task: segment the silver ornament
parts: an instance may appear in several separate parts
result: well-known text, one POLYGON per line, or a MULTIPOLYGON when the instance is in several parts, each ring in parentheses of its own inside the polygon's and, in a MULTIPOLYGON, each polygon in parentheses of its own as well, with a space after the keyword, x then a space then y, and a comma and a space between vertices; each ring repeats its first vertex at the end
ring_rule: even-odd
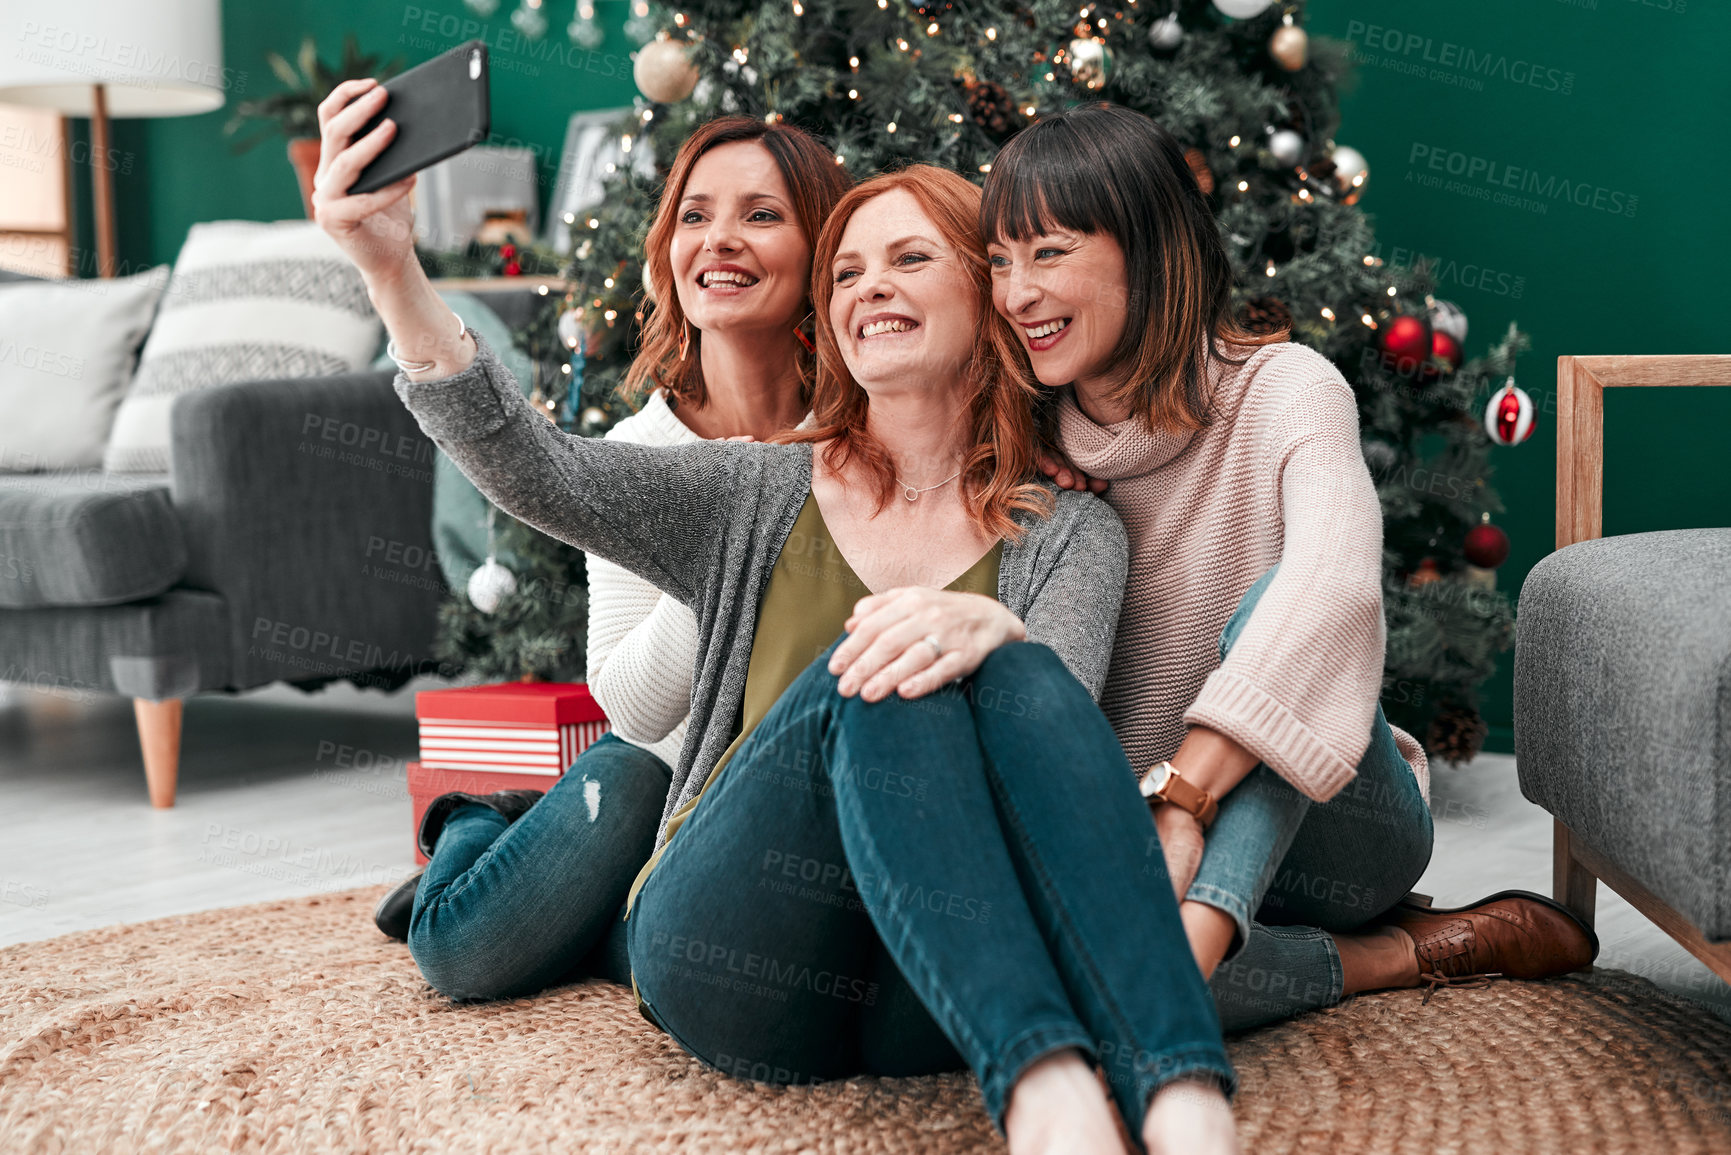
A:
POLYGON ((532 6, 527 0, 523 0, 522 5, 511 14, 510 21, 514 28, 526 38, 532 40, 539 39, 547 30, 547 21, 538 6, 532 6))
POLYGON ((1368 179, 1368 163, 1365 157, 1355 149, 1347 146, 1337 146, 1332 153, 1335 170, 1332 178, 1338 190, 1343 194, 1348 194, 1361 189, 1368 179))
POLYGON ((1271 136, 1268 143, 1269 151, 1276 161, 1285 167, 1294 167, 1304 159, 1305 143, 1301 134, 1291 129, 1281 129, 1271 136))
POLYGON ((491 614, 496 611, 504 598, 516 591, 516 580, 511 571, 497 562, 493 556, 489 556, 470 576, 467 586, 467 594, 472 604, 483 613, 491 614))
POLYGON ((1248 19, 1259 15, 1270 7, 1274 0, 1213 0, 1214 6, 1225 15, 1237 19, 1248 19))
POLYGON ((1149 45, 1154 51, 1167 52, 1176 51, 1182 44, 1185 34, 1176 13, 1172 13, 1154 22, 1148 34, 1149 45))
POLYGON ((1464 312, 1457 304, 1444 300, 1438 300, 1431 307, 1429 317, 1433 331, 1447 334, 1464 347, 1468 330, 1468 321, 1464 312))
POLYGON ((576 349, 583 337, 582 324, 583 312, 578 309, 567 309, 559 315, 557 322, 557 333, 562 344, 568 349, 576 349))
POLYGON ((604 40, 604 33, 592 15, 586 18, 580 15, 567 25, 567 35, 571 41, 581 47, 592 50, 599 47, 604 40))
POLYGON ((1109 82, 1112 65, 1111 53, 1104 43, 1090 38, 1078 38, 1070 41, 1068 45, 1071 72, 1075 79, 1090 90, 1099 90, 1109 82))

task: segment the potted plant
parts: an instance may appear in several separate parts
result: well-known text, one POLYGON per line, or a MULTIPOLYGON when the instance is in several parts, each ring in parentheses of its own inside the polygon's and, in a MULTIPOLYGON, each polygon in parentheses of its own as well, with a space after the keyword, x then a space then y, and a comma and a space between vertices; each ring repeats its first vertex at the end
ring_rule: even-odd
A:
POLYGON ((312 37, 304 38, 297 56, 298 69, 274 51, 265 55, 272 70, 288 87, 287 91, 261 99, 241 102, 223 130, 225 135, 233 136, 251 119, 274 122, 273 129, 234 144, 235 153, 246 151, 279 131, 288 138, 288 155, 298 180, 306 216, 312 217, 311 196, 320 153, 320 134, 316 108, 337 85, 352 78, 373 77, 384 80, 401 72, 404 62, 401 56, 381 66, 378 55, 361 55, 353 34, 345 37, 340 65, 334 70, 320 62, 312 37))

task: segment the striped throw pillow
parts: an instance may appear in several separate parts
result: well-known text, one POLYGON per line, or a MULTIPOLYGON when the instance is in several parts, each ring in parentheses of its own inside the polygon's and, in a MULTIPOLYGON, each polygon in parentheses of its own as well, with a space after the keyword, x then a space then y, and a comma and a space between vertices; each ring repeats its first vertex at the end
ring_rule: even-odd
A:
POLYGON ((175 263, 173 275, 142 352, 133 382, 117 413, 104 454, 104 469, 116 472, 166 472, 170 467, 170 408, 175 397, 199 389, 239 381, 322 376, 364 370, 379 347, 382 331, 360 274, 328 235, 311 221, 254 222, 222 221, 194 224, 175 263))

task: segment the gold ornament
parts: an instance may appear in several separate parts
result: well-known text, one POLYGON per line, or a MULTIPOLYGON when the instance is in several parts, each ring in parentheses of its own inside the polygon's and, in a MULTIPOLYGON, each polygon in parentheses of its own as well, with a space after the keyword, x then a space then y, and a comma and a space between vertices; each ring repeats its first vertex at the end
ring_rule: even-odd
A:
POLYGON ((1272 57, 1285 71, 1295 72, 1304 68, 1307 61, 1308 49, 1308 36, 1302 28, 1291 24, 1286 24, 1276 29, 1271 38, 1268 48, 1272 57))
POLYGON ((671 104, 684 100, 693 92, 699 77, 697 68, 690 60, 684 45, 672 40, 655 40, 638 51, 633 70, 633 79, 644 96, 655 103, 671 104))

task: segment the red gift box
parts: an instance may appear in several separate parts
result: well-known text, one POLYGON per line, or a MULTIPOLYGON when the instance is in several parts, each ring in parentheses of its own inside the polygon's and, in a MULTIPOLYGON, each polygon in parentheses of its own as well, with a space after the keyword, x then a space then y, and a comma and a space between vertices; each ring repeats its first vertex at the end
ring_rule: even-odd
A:
MULTIPOLYGON (((583 751, 611 727, 584 683, 506 683, 416 693, 416 714, 420 730, 421 758, 406 767, 413 815, 412 837, 428 804, 441 794, 456 791, 483 794, 509 789, 548 790, 583 751)), ((417 862, 426 862, 416 846, 417 862)))

